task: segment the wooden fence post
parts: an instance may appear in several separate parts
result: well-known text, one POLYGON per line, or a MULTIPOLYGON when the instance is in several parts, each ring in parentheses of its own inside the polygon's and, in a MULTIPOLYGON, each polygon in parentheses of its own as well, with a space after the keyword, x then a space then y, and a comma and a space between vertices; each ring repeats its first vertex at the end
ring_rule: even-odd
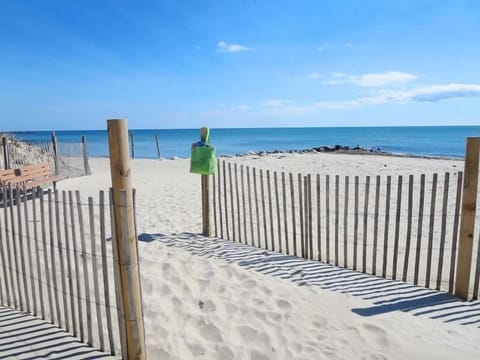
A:
POLYGON ((81 139, 82 145, 82 151, 84 167, 85 175, 91 175, 91 171, 88 163, 87 144, 85 135, 82 135, 81 139))
POLYGON ((125 318, 125 326, 127 342, 127 349, 128 359, 146 359, 145 339, 140 280, 133 202, 133 194, 131 180, 131 171, 129 157, 127 121, 122 119, 107 120, 111 171, 113 194, 115 230, 118 253, 117 261, 120 272, 121 289, 125 318), (120 197, 123 192, 123 199, 120 197), (123 206, 121 200, 125 202, 123 206))
MULTIPOLYGON (((202 202, 202 234, 205 236, 210 236, 210 207, 209 196, 210 190, 209 175, 201 175, 202 202)), ((200 129, 200 141, 206 142, 207 138, 208 128, 204 127, 200 129)))
POLYGON ((57 142, 57 140, 56 135, 54 131, 52 131, 51 136, 53 150, 54 160, 54 165, 55 175, 57 175, 59 174, 58 163, 57 142))
POLYGON ((161 155, 159 143, 158 134, 155 134, 155 138, 157 153, 159 160, 161 157, 161 155))
POLYGON ((467 300, 469 291, 469 287, 473 245, 473 235, 474 231, 478 185, 479 158, 480 150, 480 137, 467 137, 466 142, 466 151, 464 163, 464 181, 463 186, 462 209, 461 213, 458 255, 455 288, 455 295, 467 300))
POLYGON ((6 137, 2 137, 2 145, 3 153, 4 169, 8 169, 10 168, 8 150, 8 140, 6 137))

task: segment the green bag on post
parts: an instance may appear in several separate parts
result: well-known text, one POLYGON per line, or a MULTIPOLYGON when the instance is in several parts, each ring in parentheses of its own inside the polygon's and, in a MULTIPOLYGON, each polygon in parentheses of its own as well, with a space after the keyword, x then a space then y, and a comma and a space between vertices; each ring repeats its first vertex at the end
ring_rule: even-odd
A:
POLYGON ((208 128, 207 133, 205 141, 202 141, 192 144, 191 153, 190 172, 195 174, 210 175, 215 173, 215 167, 216 161, 215 148, 210 145, 210 133, 208 128))

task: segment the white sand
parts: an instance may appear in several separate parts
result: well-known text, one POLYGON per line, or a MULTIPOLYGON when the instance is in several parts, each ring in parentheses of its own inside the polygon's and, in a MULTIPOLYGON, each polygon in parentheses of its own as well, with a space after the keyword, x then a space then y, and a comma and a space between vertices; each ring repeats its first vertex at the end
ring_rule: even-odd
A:
MULTIPOLYGON (((421 300, 423 289, 399 286, 384 279, 378 289, 394 284, 394 292, 378 290, 379 298, 362 291, 365 285, 379 279, 350 272, 346 276, 330 277, 333 291, 316 284, 312 277, 301 286, 294 279, 311 265, 302 260, 299 270, 287 264, 273 266, 263 250, 254 250, 261 261, 249 267, 245 265, 253 255, 241 245, 233 245, 218 256, 213 253, 225 242, 212 242, 187 233, 198 233, 201 229, 200 198, 200 177, 188 173, 189 160, 134 160, 132 166, 133 182, 137 192, 137 214, 139 234, 164 234, 159 241, 139 242, 148 356, 152 359, 333 359, 451 359, 475 358, 480 353, 480 302, 464 305, 460 302, 433 304, 418 309, 398 311, 394 306, 400 301, 421 300), (383 305, 392 305, 391 310, 368 316, 357 310, 375 308, 383 305), (275 276, 275 271, 283 271, 292 276, 275 276), (466 320, 454 320, 465 313, 466 320), (350 280, 361 275, 355 283, 350 280), (228 256, 237 259, 230 262, 228 256)), ((433 160, 377 156, 315 154, 289 154, 258 158, 236 158, 232 160, 266 169, 308 172, 318 172, 321 168, 331 174, 352 175, 385 173, 390 174, 461 170, 464 162, 451 160, 433 160)), ((110 183, 108 159, 92 159, 91 164, 93 176, 61 181, 59 189, 81 190, 83 196, 97 196, 98 190, 108 188, 110 183)))

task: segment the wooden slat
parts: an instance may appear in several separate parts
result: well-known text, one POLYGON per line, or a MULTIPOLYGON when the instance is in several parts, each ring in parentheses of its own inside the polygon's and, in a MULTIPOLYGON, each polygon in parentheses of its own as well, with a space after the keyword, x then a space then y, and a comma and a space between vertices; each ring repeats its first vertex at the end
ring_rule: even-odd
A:
POLYGON ((304 258, 308 260, 309 250, 309 246, 308 248, 309 242, 308 243, 309 236, 309 219, 308 212, 309 214, 308 203, 308 197, 309 199, 308 190, 308 177, 304 175, 303 179, 304 195, 304 258))
POLYGON ((250 235, 250 245, 254 245, 254 235, 253 220, 253 216, 251 191, 250 170, 250 169, 247 165, 246 169, 247 175, 247 187, 249 211, 250 235))
POLYGON ((379 208, 380 196, 381 178, 378 174, 376 177, 375 192, 374 218, 374 225, 373 242, 372 265, 372 275, 376 275, 377 256, 378 240, 378 228, 379 208))
POLYGON ((444 176, 444 192, 443 196, 442 217, 441 229, 440 240, 439 258, 438 262, 437 275, 436 289, 440 291, 441 285, 443 274, 443 260, 445 249, 445 242, 447 219, 448 205, 449 183, 450 173, 446 172, 444 176))
POLYGON ((413 201, 413 183, 414 179, 413 175, 409 175, 408 203, 407 204, 407 228, 405 248, 404 261, 402 281, 407 281, 408 269, 409 264, 410 248, 411 241, 412 223, 413 201))
POLYGON ((242 228, 241 226, 242 222, 242 218, 240 208, 239 189, 238 176, 238 172, 237 165, 235 162, 234 167, 234 171, 235 187, 236 201, 237 209, 238 229, 237 231, 238 235, 238 240, 241 244, 242 240, 242 228))
MULTIPOLYGON (((76 306, 78 317, 78 328, 81 341, 85 343, 85 330, 84 332, 85 325, 83 317, 83 308, 81 300, 82 296, 81 292, 80 271, 78 256, 77 236, 76 227, 75 210, 74 205, 73 192, 68 190, 69 207, 71 230, 72 247, 74 264, 75 281, 75 285, 77 301, 77 308, 76 306)), ((76 330, 74 328, 74 335, 78 337, 76 330)))
MULTIPOLYGON (((266 199, 264 185, 265 176, 263 170, 261 169, 260 168, 259 179, 260 177, 261 194, 262 212, 262 216, 264 232, 264 248, 268 250, 268 244, 267 237, 268 239, 267 231, 267 227, 266 206, 266 199)), ((259 237, 259 247, 261 247, 261 242, 259 237)), ((260 226, 260 223, 257 225, 260 226)))
POLYGON ((425 186, 425 174, 421 174, 420 181, 420 187, 419 206, 418 217, 417 232, 416 253, 415 257, 414 276, 414 284, 417 285, 418 283, 418 279, 420 259, 422 239, 423 221, 424 208, 425 186))
POLYGON ((18 309, 23 309, 23 297, 21 291, 21 282, 20 275, 21 273, 19 263, 18 265, 19 259, 18 255, 19 251, 17 248, 18 235, 16 228, 14 213, 14 202, 16 201, 14 196, 12 187, 10 185, 9 189, 9 193, 10 199, 9 203, 10 217, 11 235, 13 251, 13 255, 16 277, 16 282, 17 298, 16 306, 18 306, 18 309))
POLYGON ((330 263, 330 201, 329 197, 330 189, 330 176, 326 174, 325 185, 325 194, 326 216, 326 228, 325 232, 326 238, 326 263, 330 263))
POLYGON ((63 248, 61 229, 60 214, 59 205, 60 201, 57 189, 54 193, 55 207, 56 236, 57 245, 60 264, 61 288, 61 295, 63 304, 63 308, 61 308, 64 321, 65 319, 65 328, 67 331, 71 331, 70 327, 70 323, 68 315, 67 294, 65 278, 67 277, 65 269, 65 256, 63 252, 63 248))
POLYGON ((42 273, 40 263, 40 238, 38 232, 37 204, 37 199, 39 198, 40 188, 35 188, 32 193, 32 198, 31 205, 32 203, 33 226, 33 237, 35 241, 33 242, 34 246, 36 270, 37 283, 38 291, 38 297, 40 301, 40 312, 36 315, 42 319, 45 319, 45 302, 43 296, 42 277, 42 273))
POLYGON ((303 200, 304 218, 304 236, 303 247, 302 251, 304 259, 308 259, 308 250, 309 252, 308 245, 309 232, 308 213, 308 180, 307 176, 303 176, 303 190, 304 188, 303 194, 304 202, 303 200))
POLYGON ((387 176, 385 202, 386 200, 385 209, 384 232, 383 254, 382 273, 382 278, 386 278, 387 263, 388 255, 388 247, 389 225, 389 221, 391 190, 391 176, 387 176))
POLYGON ((110 299, 109 277, 108 272, 107 251, 106 246, 107 238, 106 240, 105 211, 105 200, 104 191, 100 191, 99 196, 99 213, 100 231, 101 253, 102 272, 103 278, 104 292, 104 296, 106 316, 107 332, 110 352, 113 356, 115 353, 114 342, 112 326, 112 319, 110 299))
MULTIPOLYGON (((74 305, 75 303, 73 287, 73 276, 71 259, 76 255, 71 252, 69 230, 68 217, 67 198, 66 191, 62 191, 63 218, 64 230, 65 244, 67 268, 68 289, 67 292, 69 295, 70 304, 69 302, 70 317, 72 321, 71 333, 76 334, 76 326, 75 309, 74 305)), ((67 314, 67 307, 64 312, 67 314)), ((68 317, 68 315, 65 316, 68 317)))
POLYGON ((290 188, 291 200, 292 220, 292 224, 293 244, 293 248, 294 256, 297 256, 297 241, 296 222, 295 201, 295 192, 293 178, 293 174, 289 173, 290 188))
POLYGON ((50 320, 53 325, 55 322, 55 315, 53 299, 52 294, 52 289, 50 285, 50 271, 49 266, 50 262, 48 258, 47 239, 47 232, 46 228, 47 216, 45 208, 45 203, 44 194, 45 193, 41 192, 40 201, 40 219, 42 236, 43 250, 44 257, 45 275, 45 280, 47 295, 49 310, 50 320))
POLYGON ((349 190, 349 176, 345 176, 344 187, 344 208, 343 221, 344 219, 343 226, 344 244, 343 255, 343 266, 348 269, 348 218, 349 190))
MULTIPOLYGON (((109 205, 111 224, 112 242, 113 264, 114 271, 115 293, 115 297, 117 308, 117 319, 122 355, 123 359, 128 359, 127 348, 127 344, 125 324, 125 317, 123 299, 121 291, 121 282, 119 264, 119 257, 117 245, 117 237, 115 220, 114 209, 113 189, 110 187, 109 196, 109 205)), ((220 194, 219 196, 219 203, 220 201, 220 194)), ((217 167, 218 170, 221 167, 217 167)))
POLYGON ((270 172, 268 169, 266 173, 268 199, 269 211, 270 229, 270 233, 271 247, 272 251, 275 251, 275 242, 274 225, 273 206, 272 202, 271 181, 270 176, 270 172))
MULTIPOLYGON (((10 250, 8 248, 8 243, 6 240, 7 235, 7 231, 5 227, 2 223, 2 218, 0 218, 0 255, 2 259, 3 276, 5 284, 4 286, 6 298, 4 300, 2 296, 2 305, 11 306, 11 289, 8 274, 12 272, 11 270, 11 266, 6 263, 11 260, 9 255, 5 256, 5 255, 10 253, 10 250), (3 231, 5 231, 5 238, 4 240, 3 231)), ((4 187, 0 181, 0 195, 2 198, 5 210, 3 211, 6 215, 6 207, 7 199, 4 187)))
POLYGON ((233 190, 232 169, 232 164, 228 162, 228 182, 230 189, 230 211, 232 218, 232 239, 233 241, 237 241, 237 237, 235 233, 236 228, 235 223, 235 204, 233 201, 233 190))
POLYGON ((84 274, 83 278, 84 278, 85 306, 86 304, 86 319, 82 319, 82 321, 85 321, 87 325, 87 344, 93 347, 93 337, 92 318, 92 314, 90 290, 90 285, 88 269, 86 245, 85 234, 85 226, 83 216, 83 212, 81 200, 79 191, 75 191, 76 196, 78 221, 79 228, 81 249, 82 259, 82 269, 84 274))
POLYGON ((298 195, 299 199, 298 201, 299 209, 300 231, 300 243, 301 257, 305 257, 305 233, 304 228, 305 230, 304 217, 304 212, 303 193, 303 189, 302 176, 299 172, 297 175, 298 181, 298 195))
POLYGON ((222 162, 223 181, 224 199, 224 215, 225 219, 226 239, 230 240, 229 224, 228 209, 228 200, 227 182, 226 177, 227 173, 226 168, 226 163, 224 159, 222 162))
POLYGON ((459 219, 461 199, 462 197, 463 175, 463 171, 457 172, 457 181, 456 194, 455 207, 453 228, 452 235, 452 247, 450 264, 449 287, 449 292, 453 293, 454 284, 454 280, 456 260, 456 254, 458 238, 459 233, 458 232, 459 219))
POLYGON ((335 255, 334 253, 335 259, 335 266, 338 266, 339 262, 339 175, 336 175, 335 178, 335 221, 334 219, 335 225, 335 255))
POLYGON ((22 209, 22 203, 21 199, 22 195, 19 187, 16 188, 16 202, 17 214, 18 230, 17 237, 19 248, 19 253, 15 252, 16 258, 20 252, 20 263, 21 268, 16 270, 21 272, 22 276, 23 288, 25 299, 25 306, 20 308, 26 312, 31 312, 30 303, 30 298, 28 290, 27 273, 25 258, 25 250, 24 245, 25 241, 25 237, 23 233, 23 225, 21 207, 22 209))
POLYGON ((308 234, 308 240, 309 260, 313 260, 313 226, 313 206, 312 185, 312 178, 311 174, 307 174, 308 194, 308 227, 309 225, 308 234))
POLYGON ((222 190, 221 179, 222 169, 220 160, 218 158, 217 163, 217 167, 218 183, 217 181, 218 187, 218 201, 219 215, 220 235, 221 238, 224 239, 223 226, 223 221, 222 200, 222 196, 221 192, 222 190))
POLYGON ((57 262, 55 258, 55 242, 54 209, 55 206, 51 204, 55 201, 52 197, 52 192, 50 188, 48 191, 48 217, 49 225, 50 255, 52 275, 53 286, 54 294, 54 302, 56 310, 56 315, 57 325, 62 329, 62 321, 60 300, 59 287, 57 279, 57 271, 56 266, 57 262))
POLYGON ((17 290, 18 284, 16 284, 16 277, 14 276, 15 262, 14 256, 11 255, 14 254, 13 249, 14 237, 12 229, 10 229, 10 222, 9 218, 10 210, 10 205, 13 201, 12 197, 12 193, 10 190, 11 185, 4 184, 3 194, 5 198, 4 203, 4 216, 5 236, 7 252, 7 259, 9 268, 9 272, 11 291, 11 303, 10 303, 13 308, 17 308, 18 304, 18 294, 17 290))
POLYGON ((232 239, 235 243, 236 241, 236 234, 235 215, 235 211, 234 196, 233 191, 232 174, 231 163, 228 163, 228 175, 229 179, 230 199, 230 209, 232 224, 232 239))
MULTIPOLYGON (((278 178, 276 170, 274 173, 274 185, 275 199, 276 211, 277 219, 278 239, 279 251, 281 254, 283 249, 282 246, 281 225, 280 204, 279 199, 279 195, 278 178)), ((273 230, 272 232, 272 238, 273 236, 273 230)))
POLYGON ((357 270, 357 263, 358 241, 358 221, 359 199, 359 176, 355 176, 354 181, 354 234, 353 255, 353 270, 357 270))
POLYGON ((215 174, 213 174, 212 177, 212 196, 213 208, 214 228, 214 236, 218 238, 218 229, 217 210, 217 199, 216 178, 215 174))
POLYGON ((256 170, 257 169, 253 168, 253 175, 254 193, 255 207, 256 221, 257 237, 256 242, 254 238, 252 244, 255 246, 261 247, 261 243, 260 238, 261 240, 260 229, 260 216, 258 200, 257 182, 256 179, 256 170))
POLYGON ((101 309, 101 303, 99 283, 98 279, 99 279, 98 263, 97 258, 95 221, 94 206, 93 198, 89 196, 88 201, 89 218, 90 232, 91 252, 92 264, 93 277, 94 289, 94 293, 96 309, 97 327, 98 331, 99 345, 100 350, 104 351, 105 347, 103 329, 103 319, 101 309))
POLYGON ((320 261, 322 260, 321 238, 321 207, 320 180, 320 174, 316 174, 316 198, 317 220, 317 251, 318 253, 317 260, 320 261))
POLYGON ((395 226, 394 247, 393 253, 392 274, 392 279, 395 280, 397 272, 398 248, 399 244, 400 222, 401 214, 402 194, 403 176, 399 175, 397 185, 397 196, 396 201, 397 205, 396 210, 395 226))
POLYGON ((242 165, 240 166, 241 184, 242 205, 243 215, 243 233, 244 233, 243 237, 243 241, 246 245, 247 243, 248 236, 247 233, 247 217, 246 206, 245 195, 244 174, 244 166, 242 165))
POLYGON ((283 171, 281 175, 282 187, 282 197, 284 222, 284 226, 285 242, 286 254, 290 254, 289 248, 290 248, 288 232, 288 228, 287 209, 286 188, 285 174, 283 171))
MULTIPOLYGON (((29 219, 29 215, 27 203, 27 193, 26 189, 23 189, 23 207, 24 211, 25 233, 25 240, 27 248, 27 256, 28 266, 29 270, 28 275, 30 278, 30 292, 32 295, 32 307, 30 308, 34 316, 38 314, 38 303, 36 293, 34 275, 35 269, 34 271, 33 263, 34 255, 32 251, 32 246, 31 244, 32 240, 30 232, 29 219)), ((33 193, 31 202, 34 202, 33 193)))
POLYGON ((363 228, 363 240, 362 263, 362 270, 365 274, 366 272, 366 268, 367 258, 366 260, 367 250, 368 228, 368 215, 369 199, 370 177, 371 176, 367 176, 366 178, 364 198, 364 205, 363 228))
POLYGON ((426 268, 425 287, 429 288, 430 284, 430 279, 432 256, 432 251, 434 231, 435 217, 435 204, 436 198, 437 182, 438 174, 434 173, 433 175, 431 197, 431 204, 430 211, 429 230, 427 250, 427 261, 426 268))

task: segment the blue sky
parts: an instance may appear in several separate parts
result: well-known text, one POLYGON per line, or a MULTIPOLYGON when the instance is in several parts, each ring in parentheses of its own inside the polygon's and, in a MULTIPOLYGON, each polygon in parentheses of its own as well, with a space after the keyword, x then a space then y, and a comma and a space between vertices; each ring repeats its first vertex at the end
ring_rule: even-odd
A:
POLYGON ((194 1, 0 0, 0 130, 105 129, 107 118, 128 118, 130 128, 194 128, 204 125, 215 127, 449 125, 477 125, 480 119, 480 1, 377 0, 313 1, 291 0, 194 1))

